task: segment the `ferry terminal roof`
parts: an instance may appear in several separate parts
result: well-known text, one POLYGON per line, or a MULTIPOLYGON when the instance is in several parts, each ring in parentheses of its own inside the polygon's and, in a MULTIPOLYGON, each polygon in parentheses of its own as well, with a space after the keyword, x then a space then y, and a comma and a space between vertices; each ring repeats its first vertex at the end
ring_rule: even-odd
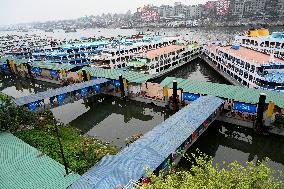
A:
POLYGON ((74 64, 70 65, 72 64, 65 64, 53 63, 41 61, 37 62, 34 62, 30 63, 31 66, 35 68, 37 68, 46 69, 59 71, 60 70, 64 70, 68 71, 78 66, 79 65, 74 64))
POLYGON ((108 69, 89 67, 85 67, 81 69, 86 71, 90 73, 90 75, 94 77, 110 79, 114 80, 118 80, 121 75, 125 78, 130 82, 135 83, 144 83, 150 79, 152 78, 152 76, 147 74, 145 74, 138 72, 126 71, 115 69, 108 69))
POLYGON ((161 82, 161 86, 166 86, 172 89, 173 80, 176 80, 178 84, 178 88, 184 90, 184 92, 188 92, 198 94, 210 95, 228 99, 233 99, 240 102, 253 104, 257 104, 259 100, 260 93, 264 93, 267 95, 266 102, 273 101, 279 108, 284 108, 284 93, 280 92, 272 91, 268 90, 254 89, 245 87, 237 86, 222 84, 208 82, 204 82, 195 80, 184 79, 172 77, 167 77, 161 82))

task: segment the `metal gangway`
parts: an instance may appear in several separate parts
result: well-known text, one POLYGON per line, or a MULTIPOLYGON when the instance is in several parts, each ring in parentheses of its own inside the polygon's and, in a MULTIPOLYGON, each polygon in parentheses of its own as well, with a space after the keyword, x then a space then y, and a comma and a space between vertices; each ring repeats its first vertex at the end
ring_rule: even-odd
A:
POLYGON ((136 186, 136 182, 142 178, 146 178, 147 176, 145 171, 146 167, 153 171, 165 170, 169 166, 168 162, 177 163, 180 159, 179 153, 186 152, 189 148, 218 116, 219 116, 223 109, 224 104, 224 100, 213 96, 203 96, 185 107, 149 132, 114 156, 109 155, 104 157, 104 158, 88 171, 69 188, 74 189, 89 189, 124 188, 131 189, 136 186))
POLYGON ((92 94, 100 93, 102 85, 102 84, 106 84, 109 80, 105 79, 95 79, 97 80, 92 80, 80 83, 73 84, 59 88, 54 89, 50 89, 46 91, 14 99, 13 100, 14 103, 19 106, 27 106, 31 111, 36 110, 36 109, 41 107, 45 107, 56 102, 57 105, 62 105, 64 104, 64 100, 68 97, 68 95, 76 96, 77 94, 82 97, 86 96, 90 91, 90 87, 92 90, 92 94))

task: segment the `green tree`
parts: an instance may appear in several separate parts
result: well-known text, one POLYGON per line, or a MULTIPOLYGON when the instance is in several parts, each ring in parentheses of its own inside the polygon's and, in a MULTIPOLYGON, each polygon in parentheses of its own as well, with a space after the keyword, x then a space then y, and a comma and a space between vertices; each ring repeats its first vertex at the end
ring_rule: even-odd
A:
POLYGON ((192 158, 188 159, 193 164, 190 170, 183 170, 171 173, 165 176, 156 176, 150 173, 150 177, 151 183, 139 186, 140 189, 203 189, 217 189, 215 188, 224 189, 280 189, 284 188, 283 182, 278 178, 272 177, 273 173, 272 169, 268 167, 266 162, 258 162, 255 166, 253 162, 250 162, 245 166, 240 165, 238 162, 233 162, 229 164, 224 164, 224 168, 220 168, 218 165, 214 166, 212 158, 198 151, 197 155, 192 154, 192 158))

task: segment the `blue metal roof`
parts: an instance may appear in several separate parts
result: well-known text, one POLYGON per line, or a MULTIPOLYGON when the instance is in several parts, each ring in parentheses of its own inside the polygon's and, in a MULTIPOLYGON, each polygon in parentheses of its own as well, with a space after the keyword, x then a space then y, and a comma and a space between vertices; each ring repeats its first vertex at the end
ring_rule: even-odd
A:
POLYGON ((103 189, 114 188, 118 185, 126 185, 131 180, 138 180, 145 175, 145 168, 146 166, 155 171, 169 155, 176 151, 177 148, 182 145, 199 126, 225 101, 219 98, 211 96, 206 96, 198 99, 178 112, 146 134, 128 147, 124 149, 115 156, 106 156, 97 164, 87 172, 71 186, 71 189, 103 189))

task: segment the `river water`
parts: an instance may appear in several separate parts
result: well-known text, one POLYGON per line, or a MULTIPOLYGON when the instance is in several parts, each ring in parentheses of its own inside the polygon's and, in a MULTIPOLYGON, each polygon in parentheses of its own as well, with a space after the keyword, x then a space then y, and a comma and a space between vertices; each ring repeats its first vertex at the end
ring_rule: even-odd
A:
MULTIPOLYGON (((117 98, 108 96, 101 96, 78 101, 74 103, 66 105, 53 109, 52 111, 57 120, 78 128, 84 133, 113 144, 120 148, 124 148, 126 138, 136 134, 143 134, 149 131, 157 125, 167 119, 173 113, 161 108, 150 104, 146 104, 132 101, 123 101, 117 98)), ((267 136, 260 136, 255 134, 251 130, 220 122, 215 122, 200 138, 192 147, 188 153, 194 152, 197 148, 211 156, 214 157, 214 163, 230 162, 236 160, 243 164, 248 161, 262 160, 266 157, 270 158, 269 165, 275 169, 284 170, 284 137, 271 135, 267 136)), ((229 84, 226 80, 213 70, 202 60, 195 60, 157 80, 160 81, 167 76, 177 77, 218 83, 229 84)), ((17 97, 23 96, 39 92, 51 88, 56 88, 57 86, 52 85, 35 81, 17 79, 10 76, 0 76, 0 91, 12 96, 17 97)), ((190 39, 200 41, 232 38, 235 34, 244 30, 243 28, 230 28, 200 29, 197 28, 193 29, 165 29, 159 30, 159 32, 174 35, 178 34, 190 39)), ((76 38, 84 36, 88 37, 102 35, 109 37, 120 35, 128 35, 137 33, 137 30, 126 30, 95 29, 91 30, 83 30, 76 33, 66 34, 61 31, 57 31, 53 33, 43 33, 36 31, 33 33, 39 33, 43 35, 52 35, 58 38, 76 38)), ((179 166, 187 168, 189 164, 187 161, 183 160, 179 166)), ((272 31, 281 31, 284 29, 278 28, 273 28, 272 31)))

